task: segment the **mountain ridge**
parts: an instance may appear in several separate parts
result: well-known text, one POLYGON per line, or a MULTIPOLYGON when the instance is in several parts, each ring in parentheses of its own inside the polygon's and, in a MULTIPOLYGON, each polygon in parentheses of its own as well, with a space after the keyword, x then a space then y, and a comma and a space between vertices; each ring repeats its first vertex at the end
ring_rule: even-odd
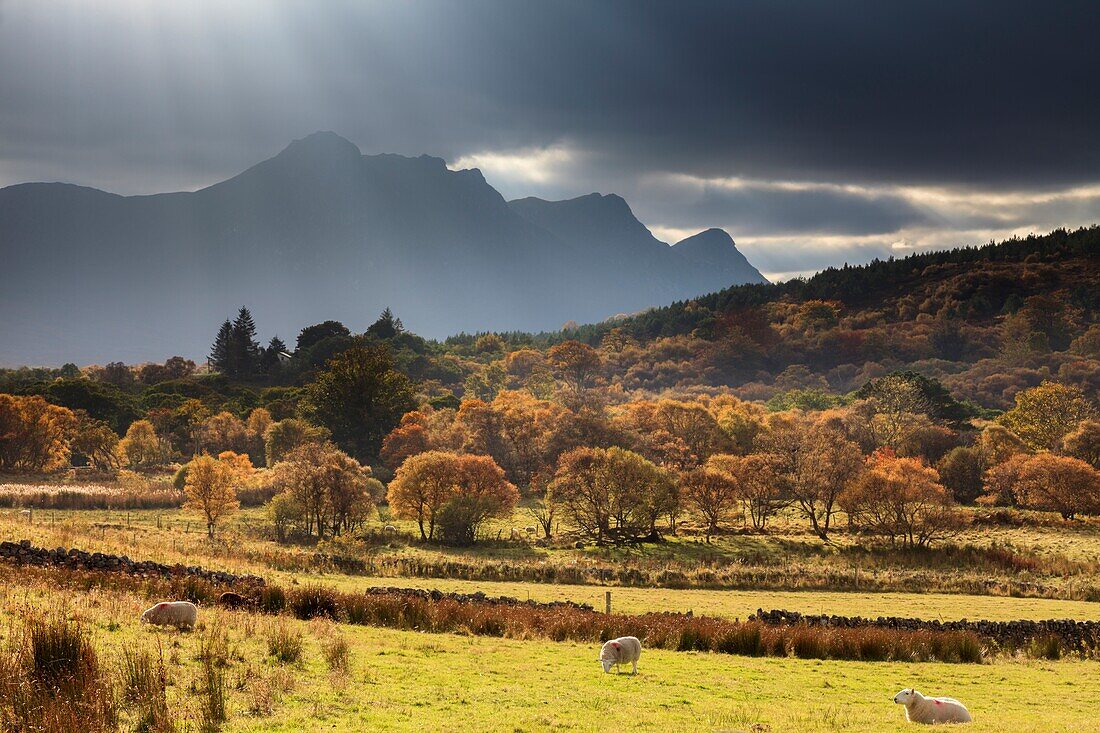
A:
MULTIPOLYGON (((568 321, 588 322, 696 296, 734 283, 684 258, 651 235, 620 196, 593 198, 589 212, 567 202, 507 202, 477 169, 451 171, 440 157, 362 154, 355 144, 329 131, 294 140, 279 153, 227 179, 195 191, 126 196, 64 183, 17 184, 0 190, 0 252, 9 264, 0 274, 0 305, 7 316, 0 326, 0 363, 143 361, 184 351, 195 358, 204 355, 212 328, 245 302, 265 324, 265 333, 289 337, 306 325, 332 318, 364 326, 384 307, 392 307, 412 329, 434 338, 469 330, 548 330, 568 321)), ((750 264, 741 281, 764 280, 750 264)))

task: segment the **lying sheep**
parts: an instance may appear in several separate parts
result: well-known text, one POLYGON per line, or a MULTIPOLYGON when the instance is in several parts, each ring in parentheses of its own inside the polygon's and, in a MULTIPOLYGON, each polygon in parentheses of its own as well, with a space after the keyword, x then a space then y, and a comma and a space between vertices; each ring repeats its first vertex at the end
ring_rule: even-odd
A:
POLYGON ((397 533, 397 528, 393 525, 388 524, 384 526, 383 531, 384 533, 395 534, 397 533))
POLYGON ((160 602, 143 612, 140 623, 147 623, 160 626, 174 626, 180 629, 194 627, 197 620, 197 608, 193 603, 186 601, 175 601, 171 602, 160 602))
POLYGON ((950 723, 971 723, 971 717, 966 707, 955 699, 944 697, 926 697, 914 689, 910 688, 901 691, 894 698, 894 702, 905 706, 906 717, 907 721, 930 725, 950 723))
POLYGON ((632 635, 611 640, 604 644, 600 653, 600 661, 605 673, 609 672, 611 667, 629 663, 633 666, 632 674, 637 674, 637 666, 641 652, 641 641, 632 635))

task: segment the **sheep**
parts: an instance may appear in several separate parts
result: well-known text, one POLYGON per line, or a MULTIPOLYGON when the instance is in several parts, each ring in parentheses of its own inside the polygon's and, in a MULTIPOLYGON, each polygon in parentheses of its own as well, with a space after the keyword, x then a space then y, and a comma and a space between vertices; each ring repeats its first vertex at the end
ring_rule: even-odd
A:
POLYGON ((397 528, 393 525, 388 524, 384 526, 383 531, 385 533, 393 534, 397 534, 397 528))
POLYGON ((601 649, 600 656, 600 661, 605 673, 609 672, 611 667, 629 663, 633 666, 632 674, 637 674, 637 666, 642 649, 640 640, 632 636, 627 636, 611 640, 605 643, 601 649))
POLYGON ((217 604, 229 608, 240 608, 249 605, 249 600, 243 596, 233 591, 226 591, 219 596, 217 604))
POLYGON ((972 720, 970 714, 964 705, 955 699, 944 697, 925 697, 919 692, 912 688, 901 690, 894 698, 894 702, 905 706, 906 717, 907 721, 930 725, 950 723, 968 723, 972 720))
POLYGON ((170 602, 161 602, 144 611, 141 616, 141 623, 147 623, 160 626, 175 626, 180 629, 194 627, 197 620, 197 608, 193 603, 186 601, 174 601, 170 602))
POLYGON ((537 527, 533 526, 527 526, 529 527, 525 527, 525 532, 530 535, 538 534, 537 533, 537 527))

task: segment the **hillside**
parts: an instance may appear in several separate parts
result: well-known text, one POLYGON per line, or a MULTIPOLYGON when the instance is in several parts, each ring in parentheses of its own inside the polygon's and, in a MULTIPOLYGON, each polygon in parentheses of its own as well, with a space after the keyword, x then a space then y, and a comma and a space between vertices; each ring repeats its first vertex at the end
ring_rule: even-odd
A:
MULTIPOLYGON (((511 347, 526 345, 542 349, 571 338, 602 348, 605 384, 627 391, 731 387, 744 397, 766 399, 793 389, 844 393, 861 387, 868 379, 899 369, 913 369, 942 380, 958 397, 992 409, 1006 409, 1018 390, 1054 379, 1100 391, 1100 229, 1096 227, 975 247, 927 253, 860 266, 828 269, 806 280, 737 286, 623 319, 583 326, 573 331, 533 335, 504 334, 511 347)), ((467 353, 474 339, 459 336, 448 341, 453 350, 467 353)))
MULTIPOLYGON (((0 244, 6 265, 0 271, 0 365, 157 360, 178 352, 195 359, 207 354, 209 326, 245 302, 262 314, 273 331, 287 337, 305 324, 335 317, 365 328, 364 319, 391 305, 415 331, 435 338, 465 330, 550 329, 567 321, 590 322, 702 294, 730 284, 763 280, 751 265, 719 271, 699 265, 653 237, 621 198, 593 196, 571 202, 508 202, 475 170, 450 171, 441 158, 362 154, 354 144, 332 133, 315 133, 229 180, 192 192, 126 197, 66 184, 38 183, 0 188, 0 244)), ((730 239, 729 256, 739 256, 730 239)))

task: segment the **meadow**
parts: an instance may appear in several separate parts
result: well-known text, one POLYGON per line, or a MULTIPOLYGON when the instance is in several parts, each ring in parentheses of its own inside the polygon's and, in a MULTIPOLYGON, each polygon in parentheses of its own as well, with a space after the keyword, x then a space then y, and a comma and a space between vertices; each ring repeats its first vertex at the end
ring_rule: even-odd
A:
MULTIPOLYGON (((201 606, 199 629, 189 633, 143 627, 137 617, 155 599, 131 584, 106 582, 83 588, 45 581, 42 573, 9 568, 0 593, 0 648, 9 655, 30 623, 57 617, 80 624, 116 690, 118 729, 196 731, 400 730, 489 731, 566 730, 707 730, 764 732, 906 731, 903 711, 890 700, 902 686, 958 697, 970 706, 977 731, 1094 731, 1100 663, 1070 655, 1056 661, 1032 659, 1016 653, 991 655, 982 663, 850 661, 645 649, 638 677, 602 673, 596 660, 599 642, 557 641, 526 635, 484 636, 464 628, 436 633, 201 606), (144 705, 126 690, 127 659, 163 659, 165 717, 152 728, 144 705), (224 721, 209 721, 210 675, 219 679, 224 721), (1057 698, 1056 707, 1035 702, 1057 698)), ((17 505, 0 511, 0 539, 27 539, 41 547, 67 547, 252 574, 289 589, 322 586, 351 595, 376 585, 585 603, 602 611, 605 590, 611 589, 614 613, 691 612, 698 616, 744 619, 759 608, 844 615, 997 620, 1066 618, 1100 621, 1100 605, 1073 590, 1095 582, 1099 530, 1093 522, 1030 521, 1020 526, 975 527, 938 552, 874 556, 843 535, 825 547, 792 521, 765 535, 732 532, 707 542, 689 527, 660 545, 581 549, 532 541, 490 541, 474 548, 447 548, 411 541, 412 525, 382 515, 353 536, 314 544, 275 543, 262 508, 242 509, 210 541, 196 514, 170 506, 151 508, 24 509, 17 505), (526 580, 537 569, 625 567, 648 573, 707 572, 730 564, 771 569, 776 588, 672 587, 597 582, 571 583, 526 580), (816 582, 848 572, 859 566, 864 590, 810 588, 790 570, 817 567, 816 582), (953 576, 986 572, 1001 579, 976 594, 951 592, 953 576), (413 568, 474 567, 483 576, 468 579, 407 574, 413 568), (928 580, 903 592, 882 587, 914 576, 928 580), (975 570, 951 567, 961 556, 989 566, 975 570), (337 562, 340 557, 386 573, 368 574, 337 562), (1012 588, 1040 588, 1030 597, 1013 597, 1012 588), (396 523, 398 536, 382 532, 385 523, 396 523), (488 579, 512 571, 518 579, 488 579)), ((522 509, 500 529, 529 523, 522 509)))
MULTIPOLYGON (((930 692, 948 690, 966 701, 975 717, 974 731, 1094 731, 1095 700, 1100 691, 1100 664, 1088 661, 1039 662, 1010 659, 979 665, 926 663, 874 663, 740 657, 717 654, 645 650, 637 677, 602 673, 596 660, 598 645, 399 631, 213 609, 204 610, 199 629, 188 633, 139 626, 137 619, 146 599, 109 590, 73 591, 7 585, 0 599, 4 645, 9 644, 23 619, 50 609, 80 621, 104 666, 143 651, 164 659, 168 714, 179 730, 202 730, 206 677, 203 655, 214 654, 224 687, 225 731, 370 730, 513 731, 556 730, 732 730, 811 733, 819 731, 906 731, 903 712, 890 701, 897 689, 912 685, 930 692), (1055 706, 1035 704, 1043 699, 1058 699, 1055 706)), ((135 725, 139 707, 120 702, 122 724, 135 725)))

